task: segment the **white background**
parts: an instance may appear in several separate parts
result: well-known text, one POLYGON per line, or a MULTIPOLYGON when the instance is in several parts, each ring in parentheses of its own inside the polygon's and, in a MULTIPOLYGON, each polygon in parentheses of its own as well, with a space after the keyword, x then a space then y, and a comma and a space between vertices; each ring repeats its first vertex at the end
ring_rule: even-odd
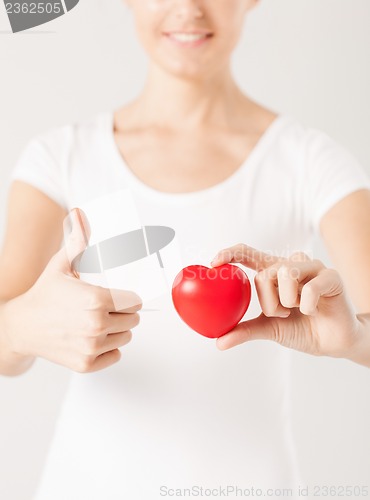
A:
MULTIPOLYGON (((370 128, 370 4, 368 0, 263 0, 246 23, 244 35, 234 59, 234 71, 240 85, 253 98, 276 111, 290 113, 305 123, 322 129, 351 150, 370 174, 370 150, 368 144, 370 128)), ((141 88, 146 69, 145 57, 136 40, 130 13, 119 0, 81 0, 79 5, 67 15, 27 33, 11 34, 4 7, 0 4, 0 239, 4 231, 8 176, 22 148, 31 137, 54 126, 90 116, 101 110, 111 109, 131 99, 141 88)), ((297 352, 294 358, 294 430, 303 471, 310 485, 339 485, 370 484, 370 371, 347 361, 311 357, 297 352)), ((30 372, 15 378, 0 377, 0 500, 27 500, 31 498, 41 472, 59 408, 68 383, 68 370, 39 359, 30 372)), ((330 264, 322 243, 317 241, 317 257, 330 264)))

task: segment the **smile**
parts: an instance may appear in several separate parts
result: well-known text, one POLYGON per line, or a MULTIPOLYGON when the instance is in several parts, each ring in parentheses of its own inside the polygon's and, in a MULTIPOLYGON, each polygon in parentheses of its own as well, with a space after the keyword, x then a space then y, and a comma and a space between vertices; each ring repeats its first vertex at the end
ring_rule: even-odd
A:
POLYGON ((167 40, 168 40, 179 46, 186 47, 197 47, 203 45, 208 42, 208 41, 213 35, 209 33, 191 33, 174 32, 170 33, 163 33, 167 40))

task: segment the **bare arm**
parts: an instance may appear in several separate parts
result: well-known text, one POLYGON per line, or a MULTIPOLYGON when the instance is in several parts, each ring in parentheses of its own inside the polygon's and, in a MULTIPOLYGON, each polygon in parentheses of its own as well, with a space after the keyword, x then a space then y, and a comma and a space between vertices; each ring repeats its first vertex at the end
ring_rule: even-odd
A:
POLYGON ((12 186, 9 197, 8 222, 5 241, 0 260, 0 271, 2 278, 0 289, 0 372, 4 375, 20 375, 31 367, 36 357, 41 357, 77 372, 85 373, 104 369, 119 361, 121 356, 120 348, 132 340, 132 328, 138 325, 140 318, 138 312, 142 305, 141 299, 133 290, 115 290, 114 301, 110 289, 89 284, 79 279, 71 267, 72 260, 85 250, 90 234, 86 215, 77 207, 70 211, 71 232, 66 239, 65 245, 61 246, 63 235, 63 224, 66 214, 62 208, 38 190, 17 180, 12 186))
POLYGON ((28 370, 32 365, 35 358, 20 355, 12 352, 6 330, 5 311, 9 302, 14 301, 31 287, 40 275, 50 259, 59 249, 63 236, 63 221, 67 213, 57 204, 43 193, 28 184, 21 181, 14 181, 11 186, 8 198, 6 229, 4 241, 0 256, 0 373, 4 375, 18 375, 28 370))
POLYGON ((359 342, 355 349, 348 355, 348 359, 363 365, 370 367, 370 190, 363 189, 352 193, 339 202, 323 216, 320 225, 320 229, 323 240, 333 263, 340 274, 345 284, 355 308, 360 323, 359 342))
POLYGON ((217 339, 216 344, 220 350, 228 349, 244 342, 263 339, 278 342, 280 345, 318 356, 328 356, 347 359, 370 368, 370 190, 362 189, 348 195, 337 203, 323 216, 320 226, 321 234, 332 259, 336 269, 327 268, 320 260, 311 258, 302 252, 296 252, 287 258, 279 256, 272 256, 242 243, 221 250, 210 264, 215 267, 228 263, 240 263, 256 271, 254 280, 259 301, 263 312, 256 318, 241 322, 229 332, 217 339))

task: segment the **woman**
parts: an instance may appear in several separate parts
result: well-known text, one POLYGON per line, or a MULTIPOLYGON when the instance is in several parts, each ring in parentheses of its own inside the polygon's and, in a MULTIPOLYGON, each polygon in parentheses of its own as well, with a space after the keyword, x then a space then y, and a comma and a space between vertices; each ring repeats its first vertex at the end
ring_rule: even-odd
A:
POLYGON ((234 81, 230 69, 230 57, 240 35, 245 15, 254 7, 258 0, 129 0, 138 34, 150 60, 148 78, 139 98, 112 113, 101 113, 88 122, 60 127, 31 141, 14 169, 9 201, 8 226, 2 256, 1 373, 15 376, 28 370, 38 356, 72 369, 72 376, 36 499, 153 499, 199 491, 226 489, 230 498, 259 487, 264 495, 268 488, 293 488, 296 496, 300 477, 291 430, 290 391, 290 347, 312 354, 344 357, 370 367, 370 261, 370 234, 370 181, 353 157, 324 133, 301 125, 293 118, 262 107, 242 93, 234 81), (123 307, 116 313, 109 290, 80 281, 70 262, 85 248, 90 235, 84 212, 72 209, 98 197, 128 187, 134 195, 144 225, 166 225, 176 231, 185 264, 209 264, 212 256, 221 251, 213 265, 237 261, 256 273, 257 295, 247 313, 248 319, 215 343, 192 332, 176 315, 169 294, 152 301, 160 312, 141 315, 141 297, 132 290, 119 291, 123 307), (320 231, 338 270, 327 270, 321 262, 309 256, 313 235, 320 231), (71 225, 65 248, 59 249, 68 212, 71 225), (252 339, 269 339, 275 342, 254 342, 232 349, 228 348, 252 339))

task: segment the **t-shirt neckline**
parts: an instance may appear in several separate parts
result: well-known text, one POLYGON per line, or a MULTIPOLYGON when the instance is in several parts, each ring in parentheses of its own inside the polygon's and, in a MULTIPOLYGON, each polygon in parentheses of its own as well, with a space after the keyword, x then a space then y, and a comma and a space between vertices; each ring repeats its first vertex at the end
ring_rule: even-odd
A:
POLYGON ((108 144, 113 164, 130 183, 130 186, 147 197, 160 201, 175 203, 180 203, 196 201, 204 201, 207 197, 219 195, 224 190, 238 181, 244 171, 251 171, 266 152, 282 126, 290 117, 285 114, 278 114, 261 136, 247 157, 238 168, 232 174, 222 181, 212 186, 198 190, 190 192, 177 193, 173 192, 164 192, 151 187, 139 179, 132 171, 127 164, 120 151, 114 137, 114 111, 111 110, 102 114, 104 134, 108 144))

